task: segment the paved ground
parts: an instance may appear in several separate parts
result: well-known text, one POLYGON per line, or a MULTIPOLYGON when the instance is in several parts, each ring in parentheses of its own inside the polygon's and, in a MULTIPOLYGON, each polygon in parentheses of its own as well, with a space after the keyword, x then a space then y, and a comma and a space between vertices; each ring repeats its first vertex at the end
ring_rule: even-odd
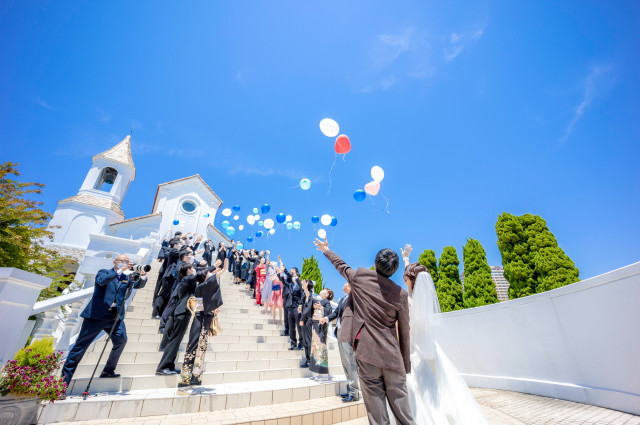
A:
MULTIPOLYGON (((508 391, 488 389, 473 388, 472 391, 491 425, 554 425, 558 424, 581 425, 640 425, 640 417, 604 408, 567 401, 508 391)), ((82 425, 114 424, 123 422, 134 423, 144 423, 148 425, 172 425, 204 423, 219 420, 216 414, 208 413, 161 416, 147 418, 94 421, 83 422, 82 425)), ((365 425, 369 422, 364 418, 343 422, 343 425, 365 425)), ((262 425, 266 422, 250 422, 262 425)), ((71 424, 79 425, 80 421, 71 424)))

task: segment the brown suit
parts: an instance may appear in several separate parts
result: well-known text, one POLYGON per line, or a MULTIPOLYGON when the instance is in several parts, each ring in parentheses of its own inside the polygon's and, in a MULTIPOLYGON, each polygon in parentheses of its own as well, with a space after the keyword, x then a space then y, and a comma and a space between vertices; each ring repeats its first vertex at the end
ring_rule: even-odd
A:
POLYGON ((361 268, 355 270, 348 266, 338 255, 331 251, 325 251, 325 255, 351 285, 351 296, 343 312, 339 341, 354 344, 359 331, 360 335, 355 354, 364 400, 370 424, 389 424, 386 406, 387 399, 399 425, 413 424, 406 386, 406 374, 411 372, 410 353, 410 332, 408 298, 408 293, 391 280, 372 270, 361 268))

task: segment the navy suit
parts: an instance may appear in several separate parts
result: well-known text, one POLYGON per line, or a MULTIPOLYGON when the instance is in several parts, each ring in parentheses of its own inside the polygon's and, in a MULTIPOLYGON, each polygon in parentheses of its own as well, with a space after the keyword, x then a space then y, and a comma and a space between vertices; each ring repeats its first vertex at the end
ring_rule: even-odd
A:
MULTIPOLYGON (((127 290, 131 283, 123 272, 119 276, 115 269, 101 269, 96 276, 93 296, 80 316, 84 318, 76 343, 70 351, 62 370, 64 381, 69 384, 78 365, 89 346, 102 331, 109 333, 115 324, 111 338, 113 347, 102 373, 113 374, 117 363, 127 341, 126 329, 123 321, 124 315, 124 309, 122 309, 122 318, 116 322, 117 311, 122 307, 127 290)), ((138 289, 144 287, 146 283, 146 275, 134 283, 134 288, 138 289)))

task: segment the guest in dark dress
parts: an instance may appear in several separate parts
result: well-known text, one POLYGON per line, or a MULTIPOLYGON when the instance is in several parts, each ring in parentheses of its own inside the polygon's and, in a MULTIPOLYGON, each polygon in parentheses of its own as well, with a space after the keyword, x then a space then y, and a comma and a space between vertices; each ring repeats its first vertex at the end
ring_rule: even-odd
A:
POLYGON ((219 280, 224 271, 227 270, 228 260, 222 267, 217 269, 201 284, 196 287, 195 293, 195 297, 201 299, 201 307, 196 307, 194 314, 194 318, 189 333, 189 339, 186 350, 182 368, 180 374, 180 380, 178 384, 178 393, 185 395, 194 395, 196 392, 193 386, 202 384, 202 377, 204 372, 205 360, 205 355, 207 350, 208 340, 211 333, 211 326, 223 303, 220 289, 219 280))
POLYGON ((311 371, 326 376, 318 376, 317 379, 328 378, 329 369, 328 368, 328 358, 327 339, 328 323, 321 323, 321 319, 331 314, 332 310, 331 301, 334 295, 332 290, 325 288, 320 293, 320 300, 314 302, 313 306, 312 325, 311 354, 310 358, 311 362, 309 367, 311 371))
POLYGON ((310 363, 312 333, 314 296, 313 291, 314 285, 312 281, 306 279, 302 281, 302 288, 304 293, 302 302, 298 309, 300 315, 299 324, 302 336, 304 352, 304 359, 300 366, 300 367, 305 368, 309 367, 310 363))

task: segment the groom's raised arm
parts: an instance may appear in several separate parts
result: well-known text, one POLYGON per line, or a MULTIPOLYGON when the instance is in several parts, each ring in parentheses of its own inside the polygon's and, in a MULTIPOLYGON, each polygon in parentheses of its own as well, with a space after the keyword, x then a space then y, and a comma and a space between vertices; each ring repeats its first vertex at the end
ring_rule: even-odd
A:
POLYGON ((404 289, 401 294, 400 307, 398 313, 398 337, 401 353, 402 355, 406 373, 411 373, 410 348, 410 323, 409 318, 408 293, 404 289))
POLYGON ((336 253, 330 250, 325 250, 324 254, 329 261, 331 262, 340 274, 351 283, 354 282, 357 271, 352 268, 345 263, 336 253))

